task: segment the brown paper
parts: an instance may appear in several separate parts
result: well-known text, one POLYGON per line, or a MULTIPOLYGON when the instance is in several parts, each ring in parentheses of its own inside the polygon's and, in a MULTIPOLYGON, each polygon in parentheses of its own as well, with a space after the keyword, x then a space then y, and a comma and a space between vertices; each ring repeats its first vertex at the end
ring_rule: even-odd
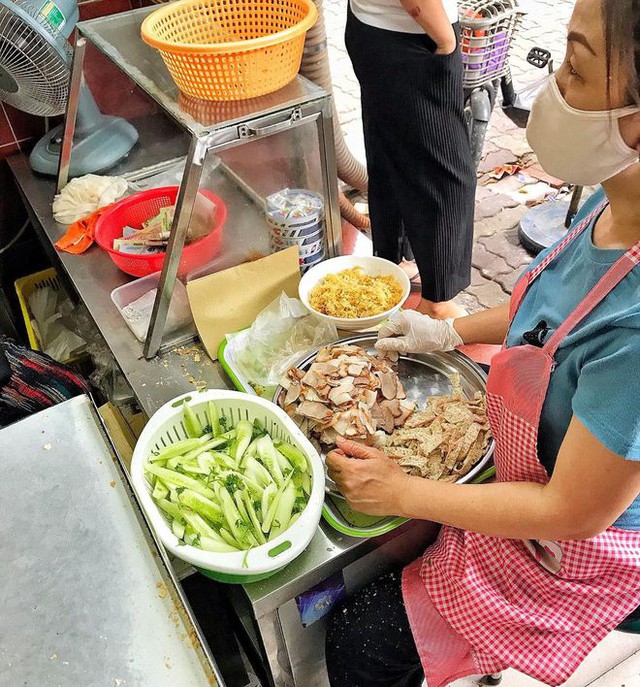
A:
POLYGON ((201 340, 211 359, 216 360, 219 345, 226 335, 251 325, 258 314, 284 291, 289 297, 297 297, 300 278, 298 250, 295 246, 253 262, 245 263, 187 283, 187 291, 192 313, 201 340))

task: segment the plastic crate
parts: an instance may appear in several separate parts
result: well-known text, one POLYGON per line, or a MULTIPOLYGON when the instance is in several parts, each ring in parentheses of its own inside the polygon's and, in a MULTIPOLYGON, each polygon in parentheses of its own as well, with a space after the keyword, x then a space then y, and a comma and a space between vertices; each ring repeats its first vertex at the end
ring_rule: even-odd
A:
MULTIPOLYGON (((46 287, 50 287, 56 291, 60 291, 62 287, 59 281, 55 268, 49 268, 44 270, 21 278, 15 281, 14 284, 28 336, 30 346, 33 350, 42 351, 42 345, 34 328, 32 322, 32 317, 29 309, 28 300, 31 295, 38 290, 46 287)), ((87 356, 86 352, 60 362, 67 364, 72 364, 85 360, 87 356)))

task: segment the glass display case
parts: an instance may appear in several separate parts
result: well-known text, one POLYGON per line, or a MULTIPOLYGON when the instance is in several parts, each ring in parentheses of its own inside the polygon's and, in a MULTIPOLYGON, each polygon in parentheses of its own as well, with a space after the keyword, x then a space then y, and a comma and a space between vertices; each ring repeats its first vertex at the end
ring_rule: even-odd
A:
MULTIPOLYGON (((320 232, 313 249, 316 260, 340 254, 341 229, 330 95, 301 76, 278 92, 255 99, 231 102, 210 102, 195 100, 180 93, 165 67, 159 54, 140 39, 140 25, 154 7, 78 23, 68 106, 65 122, 58 187, 67 185, 77 131, 83 124, 77 117, 78 105, 87 84, 103 113, 125 118, 138 131, 138 141, 126 158, 104 173, 126 177, 132 192, 148 191, 151 199, 163 194, 158 189, 172 186, 172 210, 165 226, 168 242, 143 353, 148 359, 171 342, 165 328, 177 278, 183 282, 261 257, 279 249, 269 217, 270 200, 282 198, 281 191, 299 189, 318 199, 320 232)), ((132 227, 134 223, 126 213, 118 220, 132 227)), ((302 250, 301 265, 308 264, 302 250)))

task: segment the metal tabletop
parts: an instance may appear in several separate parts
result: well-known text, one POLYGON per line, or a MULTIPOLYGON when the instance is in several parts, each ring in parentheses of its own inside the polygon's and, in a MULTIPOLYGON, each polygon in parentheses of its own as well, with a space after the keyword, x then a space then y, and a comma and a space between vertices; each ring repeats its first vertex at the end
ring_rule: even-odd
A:
POLYGON ((32 685, 65 687, 114 685, 209 686, 220 682, 217 670, 185 606, 164 554, 159 550, 140 513, 88 397, 80 396, 31 416, 0 431, 0 453, 3 470, 0 491, 3 514, 0 524, 0 605, 3 617, 3 631, 0 635, 0 685, 32 685))
MULTIPOLYGON (((183 354, 176 350, 165 353, 152 360, 146 360, 142 355, 142 346, 131 333, 110 299, 111 290, 130 279, 113 264, 107 254, 96 247, 79 256, 56 252, 51 246, 64 232, 65 228, 53 221, 51 203, 55 190, 55 181, 34 175, 25 156, 15 156, 7 159, 33 222, 44 244, 65 273, 69 283, 86 306, 144 411, 150 416, 163 404, 181 394, 194 390, 195 385, 200 383, 210 388, 234 388, 220 365, 211 361, 204 352, 183 354)), ((257 616, 266 615, 297 595, 337 571, 411 529, 422 532, 423 523, 408 523, 388 535, 371 539, 356 539, 339 534, 323 521, 308 549, 281 572, 266 581, 243 586, 257 616)), ((432 529, 423 535, 425 540, 434 533, 432 529)), ((191 346, 190 351, 201 350, 199 346, 191 346)))

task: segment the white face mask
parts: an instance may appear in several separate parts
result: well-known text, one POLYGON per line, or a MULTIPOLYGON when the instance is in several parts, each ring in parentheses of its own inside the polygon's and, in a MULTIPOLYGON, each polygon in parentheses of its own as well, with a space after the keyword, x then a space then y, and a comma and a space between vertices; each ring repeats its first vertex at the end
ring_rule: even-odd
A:
POLYGON ((546 172, 568 183, 584 186, 599 184, 613 177, 638 161, 638 151, 628 147, 621 136, 618 120, 625 116, 639 112, 639 108, 632 106, 613 110, 599 111, 582 111, 567 105, 559 89, 555 77, 550 77, 538 94, 531 109, 527 129, 528 142, 546 172))

